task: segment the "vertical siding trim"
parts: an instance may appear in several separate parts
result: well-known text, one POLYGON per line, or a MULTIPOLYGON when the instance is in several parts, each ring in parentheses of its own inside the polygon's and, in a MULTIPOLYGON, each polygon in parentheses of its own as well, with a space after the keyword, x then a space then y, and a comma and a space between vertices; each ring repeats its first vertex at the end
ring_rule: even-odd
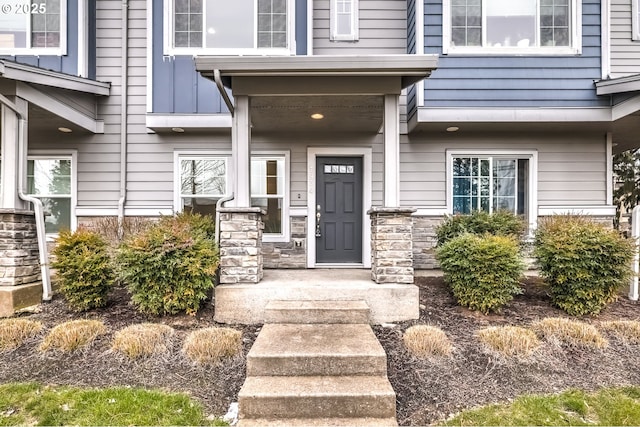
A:
MULTIPOLYGON (((425 43, 424 40, 424 0, 416 0, 416 5, 415 9, 416 17, 415 16, 416 24, 416 54, 420 55, 424 54, 425 43)), ((416 84, 417 95, 416 104, 418 108, 423 107, 424 105, 424 80, 422 80, 416 84)))
POLYGON ((606 157, 607 161, 606 172, 606 205, 613 205, 613 139, 612 132, 607 132, 606 137, 606 157))
MULTIPOLYGON (((611 10, 610 0, 601 0, 601 60, 602 72, 601 77, 604 79, 608 78, 611 72, 611 42, 610 38, 611 18, 611 10)), ((637 1, 632 0, 632 3, 636 3, 637 1)))
POLYGON ((632 40, 636 41, 640 40, 640 18, 639 13, 640 15, 639 7, 640 9, 640 4, 639 0, 632 0, 632 40))
POLYGON ((153 36, 153 29, 154 25, 153 18, 153 0, 147 0, 146 15, 146 35, 147 39, 146 54, 146 65, 147 69, 146 76, 146 109, 147 113, 153 112, 153 45, 154 41, 153 36))
POLYGON ((314 9, 313 4, 313 0, 307 0, 307 55, 311 56, 314 54, 313 39, 314 39, 313 34, 314 27, 313 16, 313 11, 314 9))
MULTIPOLYGON (((87 0, 79 0, 78 5, 78 17, 77 21, 78 35, 78 39, 77 43, 78 47, 77 68, 78 76, 88 78, 88 34, 87 36, 89 22, 87 10, 87 0)), ((97 25, 94 21, 91 25, 97 25)))

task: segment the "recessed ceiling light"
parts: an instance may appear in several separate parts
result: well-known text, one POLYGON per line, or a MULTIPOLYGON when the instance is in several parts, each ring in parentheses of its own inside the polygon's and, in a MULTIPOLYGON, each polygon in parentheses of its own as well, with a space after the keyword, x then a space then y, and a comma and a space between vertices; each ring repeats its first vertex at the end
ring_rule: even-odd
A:
POLYGON ((455 132, 459 130, 459 127, 455 126, 451 126, 445 129, 447 130, 445 131, 450 132, 455 132))
POLYGON ((320 120, 324 118, 324 115, 320 113, 315 113, 310 116, 310 117, 315 120, 320 120))
POLYGON ((71 133, 72 131, 73 130, 67 127, 58 127, 58 129, 60 132, 67 133, 71 133))
POLYGON ((183 133, 186 131, 182 128, 178 127, 173 127, 170 129, 174 132, 179 133, 183 133))

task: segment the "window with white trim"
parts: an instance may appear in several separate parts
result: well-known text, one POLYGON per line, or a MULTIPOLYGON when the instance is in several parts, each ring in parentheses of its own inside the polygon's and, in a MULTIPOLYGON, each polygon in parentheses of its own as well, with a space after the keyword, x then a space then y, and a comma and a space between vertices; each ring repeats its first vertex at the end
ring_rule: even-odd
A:
POLYGON ((338 41, 353 41, 358 40, 358 0, 330 0, 330 39, 338 41))
POLYGON ((180 210, 205 215, 215 215, 216 203, 221 197, 228 193, 227 185, 228 181, 227 176, 227 157, 197 156, 181 156, 179 159, 179 188, 180 210))
POLYGON ((0 54, 22 55, 45 54, 64 54, 66 46, 66 19, 67 13, 66 0, 18 0, 3 2, 1 6, 0 21, 0 54))
POLYGON ((251 202, 252 206, 262 208, 267 214, 263 216, 264 228, 264 234, 283 235, 283 218, 285 199, 285 158, 281 156, 252 156, 251 165, 251 202))
POLYGON ((444 0, 444 6, 448 13, 448 20, 444 22, 445 38, 449 41, 445 48, 448 52, 487 52, 516 53, 541 51, 545 53, 565 53, 574 52, 579 49, 579 12, 580 4, 578 0, 444 0))
POLYGON ((46 233, 57 233, 63 229, 72 229, 73 181, 72 156, 29 156, 27 163, 27 193, 39 199, 43 203, 46 214, 45 223, 46 233))
POLYGON ((530 162, 530 157, 504 156, 454 156, 451 160, 451 205, 453 214, 468 214, 476 210, 483 210, 489 212, 501 210, 507 210, 515 214, 526 216, 530 210, 529 203, 531 191, 530 162))
POLYGON ((165 19, 165 33, 168 37, 165 43, 165 53, 187 54, 196 52, 240 54, 266 50, 271 53, 280 50, 288 52, 290 27, 290 0, 238 0, 231 2, 219 0, 168 0, 169 7, 165 19))

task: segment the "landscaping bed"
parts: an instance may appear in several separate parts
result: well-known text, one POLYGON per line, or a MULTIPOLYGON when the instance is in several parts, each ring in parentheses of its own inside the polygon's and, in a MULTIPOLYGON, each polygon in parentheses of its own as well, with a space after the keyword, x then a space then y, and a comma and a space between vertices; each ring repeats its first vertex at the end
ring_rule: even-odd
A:
MULTIPOLYGON (((425 425, 444 419, 459 410, 489 403, 506 401, 524 393, 553 393, 572 387, 590 390, 605 386, 640 384, 640 346, 623 342, 603 332, 610 345, 602 350, 568 345, 543 340, 543 344, 532 356, 523 359, 507 358, 485 348, 474 334, 484 327, 512 325, 528 327, 532 322, 548 317, 568 317, 560 310, 552 307, 545 289, 537 279, 527 279, 524 294, 516 296, 499 314, 483 315, 458 306, 440 277, 420 277, 415 280, 420 288, 420 320, 373 328, 387 353, 389 377, 397 395, 397 414, 400 425, 425 425), (420 359, 411 356, 405 349, 402 342, 402 332, 413 324, 428 324, 441 328, 452 342, 454 349, 451 357, 420 359)), ((116 288, 111 293, 106 307, 79 314, 69 309, 61 297, 56 296, 52 302, 40 305, 36 310, 23 312, 19 316, 43 322, 44 331, 17 349, 0 353, 0 383, 15 381, 36 381, 47 384, 60 384, 82 386, 139 386, 186 392, 201 402, 210 415, 223 415, 231 402, 235 401, 245 376, 245 360, 243 356, 226 359, 216 365, 198 365, 186 358, 180 351, 187 334, 195 330, 216 325, 213 319, 213 304, 209 302, 194 316, 181 315, 161 317, 142 315, 131 305, 128 293, 123 288, 116 288), (115 332, 129 325, 145 322, 163 323, 177 330, 172 346, 166 353, 132 360, 110 348, 115 332), (103 320, 109 333, 97 338, 90 346, 70 354, 40 353, 37 348, 44 335, 57 324, 79 318, 103 320)), ((640 320, 639 305, 622 296, 596 317, 578 318, 597 327, 602 320, 640 320)), ((243 332, 244 355, 248 352, 260 329, 259 325, 229 325, 243 332)))

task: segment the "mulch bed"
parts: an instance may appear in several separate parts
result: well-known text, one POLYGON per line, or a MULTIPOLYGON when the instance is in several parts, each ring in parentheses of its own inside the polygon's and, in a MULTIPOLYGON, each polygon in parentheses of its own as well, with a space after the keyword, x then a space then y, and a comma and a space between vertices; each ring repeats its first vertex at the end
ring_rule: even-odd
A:
MULTIPOLYGON (((440 277, 419 277, 416 281, 420 289, 420 320, 374 327, 374 331, 388 355, 388 375, 397 395, 397 414, 400 425, 425 425, 441 420, 462 409, 494 402, 503 402, 525 393, 552 393, 572 387, 588 389, 617 385, 640 385, 640 346, 625 344, 610 336, 610 345, 605 351, 564 346, 546 342, 536 354, 525 360, 508 359, 493 353, 482 346, 475 336, 476 331, 484 327, 504 325, 527 326, 536 320, 546 317, 567 317, 563 312, 552 307, 544 287, 538 279, 527 279, 524 294, 516 297, 500 314, 482 315, 457 306, 445 284, 440 277), (444 330, 453 343, 455 350, 451 358, 417 359, 408 354, 402 344, 402 332, 417 323, 438 326, 444 330)), ((181 354, 180 347, 185 336, 192 330, 217 325, 213 320, 213 304, 208 302, 196 316, 172 316, 158 317, 141 315, 131 306, 126 290, 118 288, 113 291, 108 307, 81 314, 71 311, 60 297, 19 315, 42 321, 46 328, 41 336, 13 351, 0 352, 0 383, 12 381, 38 381, 43 383, 85 386, 139 386, 186 392, 202 402, 208 414, 223 415, 236 397, 245 377, 245 358, 240 356, 215 366, 200 366, 192 363, 181 354), (143 322, 157 322, 169 325, 176 329, 175 345, 167 354, 133 361, 109 349, 115 331, 128 325, 143 322), (103 319, 110 333, 100 338, 89 347, 69 355, 37 352, 36 348, 43 334, 59 323, 78 318, 103 319)), ((620 299, 611 305, 597 318, 586 317, 579 319, 596 324, 601 320, 640 320, 640 306, 621 295, 620 299)), ((224 325, 242 330, 245 355, 249 350, 260 329, 260 325, 224 325)))

